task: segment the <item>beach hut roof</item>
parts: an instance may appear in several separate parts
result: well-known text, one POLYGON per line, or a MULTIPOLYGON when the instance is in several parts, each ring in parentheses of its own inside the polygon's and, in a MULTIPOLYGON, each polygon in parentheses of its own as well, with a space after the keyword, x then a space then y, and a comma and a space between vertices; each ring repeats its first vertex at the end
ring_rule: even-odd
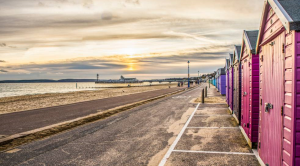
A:
MULTIPOLYGON (((258 35, 259 31, 257 30, 249 31, 245 31, 244 29, 243 38, 241 50, 244 50, 244 46, 247 50, 250 50, 251 54, 255 54, 257 43, 258 35)), ((242 52, 241 51, 240 56, 240 61, 244 58, 242 57, 241 56, 242 56, 242 52)))
MULTIPOLYGON (((300 1, 298 0, 265 0, 260 26, 257 45, 258 45, 261 41, 262 36, 264 32, 265 27, 265 23, 267 18, 268 11, 268 7, 271 6, 274 11, 279 18, 280 22, 281 21, 285 28, 288 32, 292 30, 300 30, 300 1)), ((256 51, 257 54, 258 52, 259 47, 257 46, 256 51)))
POLYGON ((278 2, 282 7, 281 11, 284 13, 284 10, 288 15, 286 16, 290 24, 290 29, 293 30, 300 30, 300 1, 298 0, 279 0, 278 2), (289 18, 290 16, 290 20, 289 18))
POLYGON ((219 70, 217 70, 216 73, 216 78, 220 77, 219 76, 219 70))
POLYGON ((221 75, 225 75, 226 73, 224 68, 220 68, 219 67, 218 72, 219 77, 221 75))
POLYGON ((230 60, 229 59, 225 59, 225 69, 226 71, 229 67, 230 60))
POLYGON ((229 67, 228 65, 229 69, 233 64, 233 54, 230 54, 229 52, 229 67))
POLYGON ((235 48, 233 56, 233 64, 238 63, 240 59, 241 47, 242 46, 235 46, 237 45, 234 46, 235 48))
MULTIPOLYGON (((255 51, 257 41, 259 30, 255 30, 253 31, 244 31, 244 35, 245 39, 244 37, 245 42, 247 42, 250 47, 250 49, 251 51, 255 51)), ((256 52, 252 52, 254 53, 256 52)))

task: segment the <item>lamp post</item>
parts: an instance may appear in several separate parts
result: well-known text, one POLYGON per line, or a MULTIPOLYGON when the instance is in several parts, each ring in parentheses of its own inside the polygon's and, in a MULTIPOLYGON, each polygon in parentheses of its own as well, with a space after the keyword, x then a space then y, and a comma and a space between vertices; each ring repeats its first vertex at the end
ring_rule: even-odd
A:
POLYGON ((198 84, 200 84, 199 71, 198 72, 198 84))
POLYGON ((188 89, 190 86, 190 78, 189 69, 189 65, 190 61, 186 62, 188 63, 188 89))

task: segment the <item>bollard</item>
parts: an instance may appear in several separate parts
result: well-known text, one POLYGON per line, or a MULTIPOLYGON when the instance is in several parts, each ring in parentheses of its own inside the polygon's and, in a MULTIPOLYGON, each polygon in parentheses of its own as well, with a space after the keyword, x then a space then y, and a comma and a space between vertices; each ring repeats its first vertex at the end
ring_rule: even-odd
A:
POLYGON ((207 97, 207 85, 205 88, 205 97, 207 97))
POLYGON ((210 87, 210 80, 209 82, 209 89, 210 87))
POLYGON ((202 91, 201 99, 201 103, 204 103, 204 88, 202 91))

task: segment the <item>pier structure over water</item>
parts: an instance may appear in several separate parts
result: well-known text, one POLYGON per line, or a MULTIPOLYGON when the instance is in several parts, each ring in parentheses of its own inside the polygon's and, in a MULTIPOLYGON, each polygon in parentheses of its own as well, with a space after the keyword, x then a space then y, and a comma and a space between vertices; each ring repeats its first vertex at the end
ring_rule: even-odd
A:
MULTIPOLYGON (((142 80, 139 80, 135 78, 126 78, 122 76, 121 75, 121 79, 117 80, 109 79, 111 80, 98 80, 95 82, 96 84, 107 83, 119 83, 117 84, 126 83, 154 83, 152 82, 166 83, 183 82, 188 82, 188 78, 175 78, 159 79, 142 80)), ((197 77, 191 77, 190 80, 190 82, 195 82, 200 81, 200 83, 202 79, 197 77)))

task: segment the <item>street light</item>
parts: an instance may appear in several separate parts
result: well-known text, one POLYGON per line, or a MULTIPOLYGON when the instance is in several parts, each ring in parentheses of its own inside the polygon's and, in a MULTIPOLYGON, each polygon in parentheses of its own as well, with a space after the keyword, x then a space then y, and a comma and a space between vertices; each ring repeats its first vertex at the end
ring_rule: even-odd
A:
POLYGON ((198 72, 198 84, 200 84, 199 71, 198 72))
POLYGON ((186 62, 188 63, 188 89, 190 86, 190 78, 189 69, 189 65, 190 61, 186 62))

